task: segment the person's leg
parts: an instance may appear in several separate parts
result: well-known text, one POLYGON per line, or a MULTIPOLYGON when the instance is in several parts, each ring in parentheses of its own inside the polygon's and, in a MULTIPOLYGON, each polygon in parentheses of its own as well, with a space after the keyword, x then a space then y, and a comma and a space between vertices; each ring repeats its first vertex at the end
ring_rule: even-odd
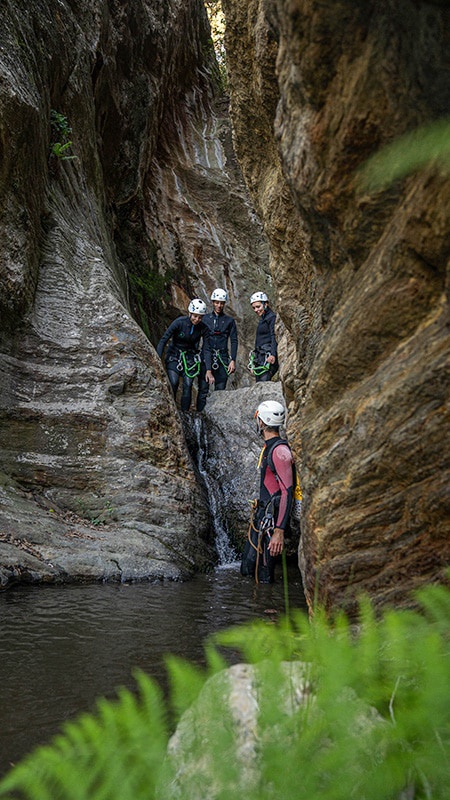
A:
POLYGON ((174 362, 169 362, 166 366, 167 373, 173 392, 175 399, 176 397, 177 391, 179 383, 179 379, 180 373, 174 368, 174 362))
POLYGON ((213 372, 215 380, 214 386, 214 390, 217 391, 225 390, 229 376, 227 370, 222 363, 219 363, 219 368, 213 372))
POLYGON ((259 525, 263 514, 263 510, 259 508, 258 509, 252 508, 250 523, 247 535, 247 539, 244 545, 241 562, 240 571, 244 577, 255 577, 256 564, 258 560, 259 534, 259 525))
POLYGON ((182 385, 181 406, 181 411, 187 411, 190 409, 192 392, 193 378, 190 378, 183 373, 182 385))
POLYGON ((266 533, 261 538, 262 552, 259 556, 258 567, 258 577, 259 583, 274 583, 274 578, 276 559, 270 555, 268 547, 270 539, 266 533))
POLYGON ((202 362, 198 382, 198 391, 196 405, 197 411, 202 411, 205 407, 208 394, 209 390, 209 385, 205 378, 206 372, 206 368, 204 362, 202 362))

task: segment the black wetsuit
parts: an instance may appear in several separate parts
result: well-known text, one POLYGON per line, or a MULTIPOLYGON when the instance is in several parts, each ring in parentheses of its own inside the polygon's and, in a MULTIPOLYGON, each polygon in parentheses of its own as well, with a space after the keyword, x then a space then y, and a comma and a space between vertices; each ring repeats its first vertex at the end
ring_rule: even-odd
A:
POLYGON ((256 382, 261 382, 270 381, 278 370, 277 345, 274 330, 276 318, 276 314, 268 307, 259 320, 256 333, 254 353, 254 363, 256 368, 256 372, 255 376, 256 382), (266 354, 275 355, 275 363, 269 365, 267 370, 262 369, 266 361, 266 354))
MULTIPOLYGON (((210 343, 212 359, 212 368, 215 380, 214 387, 216 391, 225 389, 229 375, 227 369, 231 359, 236 362, 238 342, 237 328, 234 318, 223 313, 218 314, 212 312, 203 316, 203 321, 208 327, 210 331, 210 343), (228 341, 230 344, 231 356, 228 351, 228 341)), ((202 348, 202 358, 199 382, 199 391, 197 399, 197 410, 202 411, 205 407, 209 386, 205 376, 207 367, 202 348)))
POLYGON ((185 411, 189 410, 191 402, 193 380, 199 373, 198 365, 200 357, 199 353, 201 341, 206 370, 211 370, 210 332, 208 326, 202 320, 194 326, 189 316, 182 316, 173 321, 162 336, 157 346, 157 353, 162 358, 165 346, 171 338, 172 341, 168 348, 165 360, 168 377, 175 397, 177 392, 180 377, 183 376, 183 382, 181 402, 181 409, 185 411))

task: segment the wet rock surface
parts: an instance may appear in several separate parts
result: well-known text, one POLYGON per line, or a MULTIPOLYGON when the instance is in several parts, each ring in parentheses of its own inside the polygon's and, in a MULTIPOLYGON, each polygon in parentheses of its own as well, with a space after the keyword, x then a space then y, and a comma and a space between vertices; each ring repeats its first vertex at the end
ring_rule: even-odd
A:
POLYGON ((252 499, 257 498, 259 494, 260 473, 257 467, 263 441, 256 431, 254 414, 260 402, 264 400, 276 400, 283 403, 282 386, 280 382, 268 382, 238 389, 215 392, 211 393, 203 413, 187 422, 187 439, 192 453, 197 461, 199 457, 199 446, 203 450, 201 454, 202 466, 217 489, 218 501, 218 518, 223 521, 230 538, 240 551, 247 535, 250 517, 252 499))
POLYGON ((153 346, 170 320, 185 310, 189 296, 207 297, 217 284, 227 287, 240 334, 239 367, 231 390, 211 398, 204 416, 212 471, 223 490, 233 532, 247 524, 247 495, 253 495, 253 444, 242 421, 246 398, 235 428, 222 425, 225 418, 236 421, 231 398, 248 389, 250 406, 259 392, 244 367, 257 325, 247 299, 255 289, 266 288, 278 315, 282 390, 289 409, 288 434, 301 470, 304 500, 300 562, 307 599, 353 610, 358 593, 367 592, 377 604, 409 604, 415 587, 442 579, 449 560, 449 362, 448 303, 450 186, 447 178, 431 167, 375 194, 356 192, 355 171, 382 143, 450 112, 447 50, 449 12, 444 4, 403 0, 395 5, 341 0, 331 5, 299 0, 224 1, 233 130, 232 143, 227 102, 214 81, 208 25, 200 0, 59 3, 47 0, 1 7, 0 222, 0 557, 2 585, 24 580, 183 578, 215 562, 211 519, 200 478, 162 366, 153 346), (243 470, 238 470, 243 438, 250 442, 243 470), (70 129, 70 145, 64 151, 62 127, 64 119, 70 129), (51 123, 53 110, 59 114, 59 128, 51 123))
POLYGON ((61 5, 50 0, 33 0, 23 8, 11 3, 0 10, 3 41, 0 134, 2 144, 0 292, 0 557, 2 586, 21 581, 184 578, 215 563, 210 515, 162 365, 152 345, 172 316, 185 310, 186 298, 223 278, 223 271, 193 270, 193 245, 208 248, 209 265, 247 259, 263 270, 268 261, 260 231, 254 238, 248 232, 259 229, 236 165, 226 173, 223 148, 212 110, 211 50, 205 10, 199 1, 137 2, 131 7, 100 1, 61 5), (230 196, 231 217, 238 214, 242 225, 223 256, 225 233, 206 218, 205 191, 220 197, 221 208, 230 196), (190 217, 193 236, 171 235, 171 229, 186 226, 190 217), (164 271, 168 269, 174 292, 165 292, 164 271), (186 185, 196 182, 200 194, 195 202, 186 185))
POLYGON ((377 605, 410 603, 413 590, 424 583, 442 579, 449 560, 449 350, 448 307, 450 181, 435 168, 416 173, 379 193, 357 193, 355 171, 378 147, 409 130, 450 113, 447 48, 448 10, 439 4, 404 2, 394 5, 346 1, 323 5, 304 0, 288 2, 223 0, 227 24, 226 40, 236 152, 270 244, 270 265, 276 284, 277 307, 290 337, 280 374, 291 411, 289 435, 301 457, 304 498, 301 562, 305 591, 311 605, 315 594, 328 607, 341 606, 353 611, 357 594, 367 592, 377 605))

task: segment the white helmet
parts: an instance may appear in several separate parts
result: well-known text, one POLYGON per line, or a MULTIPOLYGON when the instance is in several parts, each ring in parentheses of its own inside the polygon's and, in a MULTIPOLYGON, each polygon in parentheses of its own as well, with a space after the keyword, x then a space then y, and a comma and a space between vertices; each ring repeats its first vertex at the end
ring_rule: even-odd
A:
POLYGON ((212 292, 210 300, 214 301, 227 302, 228 298, 228 295, 225 289, 217 288, 212 292))
POLYGON ((191 314, 195 314, 202 315, 206 314, 207 310, 206 304, 200 299, 197 298, 190 301, 188 308, 188 312, 191 314))
POLYGON ((264 292, 258 291, 253 294, 250 298, 250 304, 252 304, 255 302, 268 302, 268 297, 266 293, 264 292))
POLYGON ((270 427, 278 427, 284 424, 286 414, 285 409, 282 404, 276 401, 269 401, 263 401, 258 407, 255 413, 255 419, 261 419, 263 423, 264 423, 270 427))

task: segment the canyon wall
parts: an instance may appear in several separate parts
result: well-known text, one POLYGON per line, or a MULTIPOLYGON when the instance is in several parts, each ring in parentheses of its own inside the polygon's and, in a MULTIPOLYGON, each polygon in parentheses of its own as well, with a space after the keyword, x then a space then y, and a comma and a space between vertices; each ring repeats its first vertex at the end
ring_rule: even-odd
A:
POLYGON ((152 346, 173 317, 186 311, 188 299, 226 283, 241 319, 241 352, 247 347, 244 319, 252 317, 243 275, 269 281, 267 247, 232 152, 226 105, 215 89, 215 63, 205 9, 199 0, 139 0, 132 2, 32 0, 25 5, 11 2, 1 4, 0 107, 0 236, 0 584, 42 580, 184 578, 216 561, 210 515, 163 367, 152 346))
MULTIPOLYGON (((376 149, 403 133, 449 113, 448 11, 444 3, 420 1, 223 0, 233 135, 213 55, 205 9, 199 0, 78 0, 31 0, 25 6, 9 1, 1 6, 0 95, 0 584, 39 580, 185 578, 215 562, 208 505, 163 368, 153 348, 165 328, 195 294, 207 300, 215 285, 226 285, 240 334, 239 367, 231 386, 245 389, 235 430, 218 397, 206 417, 212 441, 241 444, 242 414, 259 398, 244 367, 257 325, 247 299, 255 289, 266 288, 279 317, 282 387, 289 409, 288 433, 300 465, 304 494, 300 564, 308 601, 353 610, 358 593, 367 592, 378 605, 410 603, 413 590, 425 582, 442 580, 449 560, 448 268, 450 191, 448 178, 432 166, 373 194, 358 188, 355 171, 376 149)), ((231 474, 228 501, 238 476, 231 474)), ((243 519, 243 502, 233 510, 243 519)))
POLYGON ((446 4, 405 0, 390 2, 343 0, 321 3, 310 0, 222 0, 226 18, 226 43, 236 152, 270 245, 270 264, 276 287, 276 306, 296 346, 280 370, 291 412, 288 432, 302 462, 304 505, 300 562, 308 601, 353 609, 357 593, 367 592, 377 604, 410 602, 412 590, 426 582, 442 579, 449 560, 449 241, 450 181, 433 166, 374 194, 358 190, 355 172, 376 149, 403 133, 449 113, 450 93, 448 48, 449 14, 446 4))

